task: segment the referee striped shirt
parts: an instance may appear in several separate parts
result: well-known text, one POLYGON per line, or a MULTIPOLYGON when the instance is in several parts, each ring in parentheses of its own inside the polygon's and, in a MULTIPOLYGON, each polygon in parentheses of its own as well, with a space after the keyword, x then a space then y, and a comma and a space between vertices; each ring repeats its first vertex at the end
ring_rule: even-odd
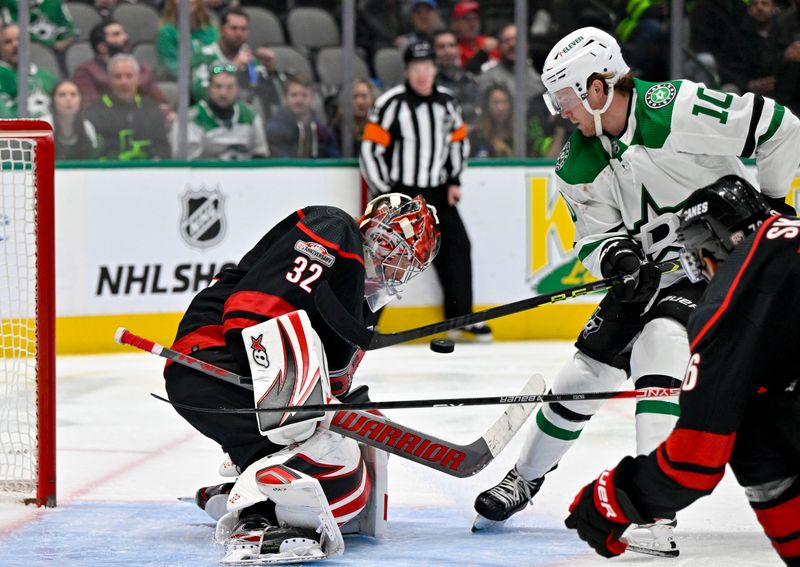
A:
POLYGON ((460 185, 460 175, 466 164, 469 148, 466 126, 462 118, 459 104, 450 90, 436 85, 431 96, 422 98, 404 85, 398 85, 385 93, 375 101, 363 133, 360 154, 360 167, 373 195, 393 191, 418 190, 452 184, 460 185))

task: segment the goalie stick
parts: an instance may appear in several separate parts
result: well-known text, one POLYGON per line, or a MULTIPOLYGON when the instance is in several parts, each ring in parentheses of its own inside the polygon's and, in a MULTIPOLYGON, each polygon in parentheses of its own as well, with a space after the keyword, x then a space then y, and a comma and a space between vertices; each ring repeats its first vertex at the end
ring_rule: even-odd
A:
MULTIPOLYGON (((375 350, 459 328, 531 309, 543 305, 550 304, 592 293, 608 290, 622 280, 626 276, 617 276, 570 288, 556 292, 533 297, 477 312, 447 319, 440 322, 404 331, 384 334, 370 329, 355 319, 352 315, 340 302, 326 281, 321 282, 315 290, 314 299, 316 307, 327 324, 339 335, 350 344, 364 350, 375 350)), ((664 273, 670 273, 680 269, 679 260, 670 260, 657 264, 658 268, 664 273)))
POLYGON ((177 352, 162 345, 134 334, 122 326, 116 330, 114 339, 118 344, 131 346, 162 357, 172 361, 192 368, 206 374, 223 380, 232 384, 252 390, 252 380, 188 355, 177 352))
MULTIPOLYGON (((504 448, 522 426, 535 408, 535 403, 514 403, 507 408, 496 422, 480 437, 468 445, 459 445, 400 424, 384 416, 352 410, 337 408, 329 426, 330 430, 365 444, 459 478, 472 476, 487 466, 504 448)), ((159 344, 137 336, 120 327, 115 334, 116 343, 129 345, 163 357, 238 386, 252 390, 252 383, 246 378, 190 356, 180 354, 159 344)), ((541 375, 536 374, 530 378, 517 397, 528 399, 544 392, 546 385, 541 375)), ((239 409, 200 408, 172 402, 155 394, 151 395, 178 408, 196 411, 227 412, 240 413, 239 409)))
MULTIPOLYGON (((328 427, 331 431, 373 447, 459 478, 472 476, 487 466, 505 447, 535 409, 536 403, 516 403, 508 407, 494 424, 481 437, 466 445, 460 445, 401 424, 381 415, 354 410, 336 409, 328 427)), ((151 395, 180 409, 216 413, 254 413, 256 409, 201 408, 172 402, 160 396, 151 395)), ((542 376, 537 374, 531 377, 519 394, 520 398, 532 398, 546 388, 542 376)))

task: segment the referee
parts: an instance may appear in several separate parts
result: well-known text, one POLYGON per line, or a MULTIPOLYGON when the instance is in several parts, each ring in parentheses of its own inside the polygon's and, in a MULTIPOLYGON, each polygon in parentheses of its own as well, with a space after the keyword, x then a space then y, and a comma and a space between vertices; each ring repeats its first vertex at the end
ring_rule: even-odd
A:
MULTIPOLYGON (((442 237, 441 248, 433 263, 443 289, 445 318, 449 318, 472 313, 472 277, 470 241, 456 206, 461 196, 460 179, 469 151, 466 125, 462 119, 460 106, 450 90, 436 85, 436 71, 433 48, 427 40, 410 43, 404 53, 406 82, 391 89, 378 98, 370 112, 363 134, 360 155, 360 167, 373 195, 389 192, 400 192, 413 196, 420 194, 437 209, 442 237)), ((491 331, 487 325, 476 325, 451 332, 451 339, 491 342, 491 331)))

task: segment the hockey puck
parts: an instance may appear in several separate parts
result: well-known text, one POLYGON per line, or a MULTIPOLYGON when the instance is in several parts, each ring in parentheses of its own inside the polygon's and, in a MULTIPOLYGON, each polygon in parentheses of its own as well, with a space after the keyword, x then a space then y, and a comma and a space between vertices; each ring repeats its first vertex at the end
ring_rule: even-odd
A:
POLYGON ((434 339, 430 341, 430 349, 435 352, 440 353, 451 353, 454 351, 455 345, 453 341, 449 339, 434 339))

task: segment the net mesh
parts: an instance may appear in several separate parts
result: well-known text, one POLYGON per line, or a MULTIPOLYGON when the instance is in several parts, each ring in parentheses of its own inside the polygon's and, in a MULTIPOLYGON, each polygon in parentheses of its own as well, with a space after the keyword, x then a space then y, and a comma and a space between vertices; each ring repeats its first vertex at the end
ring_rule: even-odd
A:
POLYGON ((34 140, 0 138, 0 189, 2 196, 0 203, 0 330, 2 334, 2 375, 0 379, 0 495, 19 494, 22 498, 35 494, 38 468, 37 455, 37 354, 36 299, 37 271, 36 190, 34 168, 36 145, 34 140))

